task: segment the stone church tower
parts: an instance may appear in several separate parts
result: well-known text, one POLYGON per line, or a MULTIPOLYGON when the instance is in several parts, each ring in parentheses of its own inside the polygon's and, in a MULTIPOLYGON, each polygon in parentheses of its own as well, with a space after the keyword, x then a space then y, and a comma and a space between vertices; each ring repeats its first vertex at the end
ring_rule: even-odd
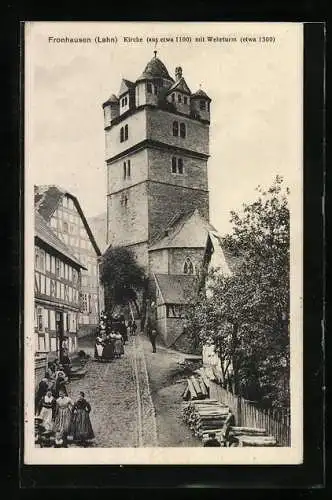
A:
POLYGON ((107 230, 108 246, 130 246, 136 255, 138 261, 144 268, 158 289, 158 275, 183 276, 193 275, 200 265, 208 231, 212 228, 209 224, 209 201, 207 167, 209 153, 210 97, 201 89, 192 94, 183 76, 181 67, 176 67, 174 80, 156 53, 135 82, 123 79, 117 96, 113 94, 103 105, 107 172, 107 230))

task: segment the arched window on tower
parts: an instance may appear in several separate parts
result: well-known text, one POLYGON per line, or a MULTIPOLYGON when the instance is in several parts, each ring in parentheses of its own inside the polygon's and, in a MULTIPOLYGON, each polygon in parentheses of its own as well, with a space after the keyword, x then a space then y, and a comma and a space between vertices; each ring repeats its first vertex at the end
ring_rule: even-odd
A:
POLYGON ((194 274, 194 266, 190 258, 188 256, 185 260, 184 264, 183 269, 184 274, 194 274))
POLYGON ((120 132, 120 142, 123 142, 124 140, 124 129, 125 128, 121 127, 120 132))
POLYGON ((128 124, 126 124, 124 130, 124 140, 127 140, 128 138, 128 124))
POLYGON ((185 138, 186 136, 186 127, 185 123, 180 123, 180 137, 185 138))
POLYGON ((177 171, 177 161, 176 157, 172 157, 172 173, 175 173, 176 175, 177 171))
POLYGON ((173 124, 173 136, 178 136, 179 132, 179 125, 177 121, 174 121, 173 124))

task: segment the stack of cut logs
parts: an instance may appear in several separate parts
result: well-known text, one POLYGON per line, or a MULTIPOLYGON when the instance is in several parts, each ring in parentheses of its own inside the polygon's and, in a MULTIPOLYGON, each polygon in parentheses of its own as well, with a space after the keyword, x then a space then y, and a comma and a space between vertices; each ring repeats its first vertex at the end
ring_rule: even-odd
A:
POLYGON ((201 400, 209 397, 209 384, 207 379, 201 375, 202 376, 191 376, 187 381, 187 385, 183 394, 182 393, 182 398, 187 401, 190 400, 201 400))
POLYGON ((231 426, 229 436, 229 441, 235 445, 240 447, 253 446, 259 447, 266 446, 264 447, 276 446, 276 440, 274 436, 268 435, 266 429, 262 428, 243 427, 231 426))
POLYGON ((222 435, 222 431, 224 423, 229 413, 229 407, 213 399, 206 399, 204 400, 198 400, 192 401, 185 405, 182 415, 184 421, 191 429, 194 435, 204 440, 208 437, 208 432, 214 432, 217 438, 222 435))

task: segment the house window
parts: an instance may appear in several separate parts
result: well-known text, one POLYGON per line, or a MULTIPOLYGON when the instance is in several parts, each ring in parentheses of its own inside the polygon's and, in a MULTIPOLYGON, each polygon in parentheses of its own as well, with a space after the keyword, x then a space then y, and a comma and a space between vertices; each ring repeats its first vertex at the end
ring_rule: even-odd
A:
POLYGON ((124 140, 124 127, 121 127, 120 132, 120 142, 123 142, 124 140))
POLYGON ((63 231, 67 233, 68 231, 68 222, 64 221, 63 222, 63 231))
POLYGON ((173 92, 172 97, 172 102, 175 102, 175 95, 173 92))
POLYGON ((46 255, 46 271, 50 271, 50 256, 47 252, 46 255))
POLYGON ((177 121, 174 121, 173 124, 173 136, 178 136, 179 132, 179 126, 177 121))
POLYGON ((128 138, 128 124, 126 124, 124 128, 124 140, 127 140, 128 138))
POLYGON ((127 105, 128 101, 128 97, 127 96, 125 97, 121 100, 121 106, 124 107, 127 105))
POLYGON ((202 100, 200 102, 200 110, 205 110, 206 108, 206 102, 202 100))
POLYGON ((185 138, 186 136, 186 127, 185 123, 180 123, 180 137, 185 138))
POLYGON ((38 248, 35 248, 35 267, 37 270, 44 271, 45 265, 45 252, 42 250, 38 248))
POLYGON ((181 94, 178 94, 178 102, 181 103, 182 102, 182 98, 181 94))
POLYGON ((182 158, 178 158, 178 172, 179 174, 183 174, 183 160, 182 158))
POLYGON ((127 177, 130 178, 131 176, 131 164, 130 160, 128 160, 127 165, 127 177))
POLYGON ((152 86, 151 82, 147 82, 147 91, 148 93, 152 93, 152 86))
POLYGON ((184 274, 194 274, 194 266, 190 258, 187 257, 184 263, 183 270, 184 274))
POLYGON ((89 313, 89 294, 85 293, 84 293, 82 294, 81 295, 81 308, 83 313, 89 313))
POLYGON ((43 330, 43 309, 40 307, 38 307, 37 310, 37 328, 39 332, 42 332, 43 330))
POLYGON ((124 162, 123 167, 123 178, 126 179, 127 173, 126 166, 126 162, 124 162))
POLYGON ((184 104, 187 104, 188 103, 188 99, 185 95, 184 97, 184 104))
POLYGON ((60 276, 60 268, 61 264, 59 259, 56 259, 56 271, 55 269, 56 273, 55 271, 56 276, 60 276))
POLYGON ((53 256, 51 256, 51 270, 52 274, 55 274, 55 257, 53 256))
POLYGON ((177 159, 174 157, 172 157, 172 173, 175 173, 176 175, 177 171, 177 159))

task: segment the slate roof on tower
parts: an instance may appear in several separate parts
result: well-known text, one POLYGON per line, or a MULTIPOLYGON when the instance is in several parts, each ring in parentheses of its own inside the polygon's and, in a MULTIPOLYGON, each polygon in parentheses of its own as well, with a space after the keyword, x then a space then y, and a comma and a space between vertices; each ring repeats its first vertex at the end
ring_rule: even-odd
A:
POLYGON ((34 198, 35 208, 47 223, 48 222, 57 208, 64 196, 67 196, 72 199, 75 206, 81 218, 85 228, 89 236, 91 242, 98 256, 102 254, 101 253, 88 223, 77 198, 73 195, 65 190, 55 185, 40 185, 38 186, 34 186, 34 198))
POLYGON ((149 61, 144 70, 142 74, 137 80, 138 81, 146 79, 157 78, 163 78, 167 79, 171 81, 174 81, 172 77, 170 76, 166 67, 162 61, 159 58, 155 57, 149 61))
POLYGON ((211 100, 211 98, 201 89, 199 89, 199 90, 192 94, 191 98, 193 99, 198 98, 204 98, 209 100, 210 102, 211 100))
POLYGON ((149 248, 150 251, 168 248, 205 248, 207 238, 209 231, 215 231, 214 227, 200 215, 199 211, 197 209, 178 218, 176 218, 166 227, 164 232, 159 235, 154 241, 149 248))
POLYGON ((174 83, 170 88, 168 91, 168 93, 175 90, 191 95, 191 92, 184 78, 182 77, 174 83))
POLYGON ((135 85, 134 83, 126 79, 122 79, 122 80, 119 92, 119 97, 125 93, 133 89, 135 85))

